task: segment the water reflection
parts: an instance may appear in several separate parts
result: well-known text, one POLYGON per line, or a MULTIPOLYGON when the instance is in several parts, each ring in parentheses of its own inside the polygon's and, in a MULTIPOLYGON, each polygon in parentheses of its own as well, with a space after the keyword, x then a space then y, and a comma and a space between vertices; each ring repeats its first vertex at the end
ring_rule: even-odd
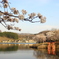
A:
POLYGON ((18 46, 17 45, 13 45, 12 43, 12 45, 8 44, 0 44, 0 51, 14 51, 18 50, 18 46))
POLYGON ((0 57, 1 59, 5 59, 5 56, 7 56, 8 55, 9 57, 6 57, 7 59, 10 59, 11 58, 11 59, 13 58, 15 59, 18 58, 18 59, 59 59, 59 49, 53 50, 52 49, 50 50, 50 49, 32 49, 28 47, 32 44, 29 45, 29 44, 0 44, 0 57), (7 54, 1 53, 1 52, 6 52, 7 54), (15 58, 13 56, 16 56, 15 58), (1 57, 4 56, 4 57, 1 57), (8 53, 7 52, 8 51, 8 53), (12 53, 12 52, 14 52, 12 53), (11 53, 9 54, 9 53, 11 53), (15 51, 16 51, 16 52, 15 51), (10 56, 11 56, 11 57, 10 56))
POLYGON ((48 54, 51 54, 56 55, 56 47, 55 42, 49 42, 48 45, 48 54))
MULTIPOLYGON (((15 51, 20 50, 29 49, 29 44, 0 44, 0 51, 15 51)), ((30 45, 31 45, 31 44, 30 43, 30 45)))
POLYGON ((50 49, 48 49, 48 54, 56 55, 56 50, 50 49))
POLYGON ((57 52, 53 51, 53 54, 51 51, 52 54, 47 53, 50 52, 46 49, 40 49, 38 50, 34 50, 33 55, 38 59, 59 59, 59 52, 58 54, 59 48, 57 52), (56 54, 55 55, 55 53, 56 53, 56 54))

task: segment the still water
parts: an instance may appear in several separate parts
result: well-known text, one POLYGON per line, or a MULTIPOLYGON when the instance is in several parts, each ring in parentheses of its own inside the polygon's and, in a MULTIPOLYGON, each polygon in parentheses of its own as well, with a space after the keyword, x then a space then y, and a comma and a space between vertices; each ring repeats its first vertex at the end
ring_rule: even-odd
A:
POLYGON ((29 44, 0 44, 0 59, 59 59, 59 49, 57 49, 57 50, 53 52, 51 51, 49 55, 49 51, 46 49, 35 49, 29 48, 29 44))

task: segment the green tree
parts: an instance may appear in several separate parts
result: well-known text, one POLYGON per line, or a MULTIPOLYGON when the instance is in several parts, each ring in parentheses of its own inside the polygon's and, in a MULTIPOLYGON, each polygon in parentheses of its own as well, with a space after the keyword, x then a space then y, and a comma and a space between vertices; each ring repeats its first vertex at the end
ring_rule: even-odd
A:
POLYGON ((9 38, 18 39, 18 34, 17 33, 9 32, 1 32, 0 35, 2 38, 4 36, 9 38))

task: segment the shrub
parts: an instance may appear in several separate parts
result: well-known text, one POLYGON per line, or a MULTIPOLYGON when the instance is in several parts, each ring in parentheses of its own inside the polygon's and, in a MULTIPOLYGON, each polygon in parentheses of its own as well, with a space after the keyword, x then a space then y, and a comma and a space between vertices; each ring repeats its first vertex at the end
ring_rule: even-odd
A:
POLYGON ((3 36, 10 38, 17 39, 18 39, 18 34, 17 33, 7 32, 2 32, 1 34, 0 32, 0 36, 4 37, 3 36))

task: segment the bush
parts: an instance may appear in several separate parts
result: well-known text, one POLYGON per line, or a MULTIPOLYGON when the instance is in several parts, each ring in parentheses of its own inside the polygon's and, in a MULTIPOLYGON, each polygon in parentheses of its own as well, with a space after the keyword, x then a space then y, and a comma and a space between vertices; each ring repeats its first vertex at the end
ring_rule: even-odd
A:
POLYGON ((2 32, 0 32, 0 35, 1 37, 4 36, 2 32))
POLYGON ((3 36, 10 38, 17 39, 18 39, 18 34, 10 32, 2 32, 1 34, 0 32, 0 36, 4 37, 3 36))

